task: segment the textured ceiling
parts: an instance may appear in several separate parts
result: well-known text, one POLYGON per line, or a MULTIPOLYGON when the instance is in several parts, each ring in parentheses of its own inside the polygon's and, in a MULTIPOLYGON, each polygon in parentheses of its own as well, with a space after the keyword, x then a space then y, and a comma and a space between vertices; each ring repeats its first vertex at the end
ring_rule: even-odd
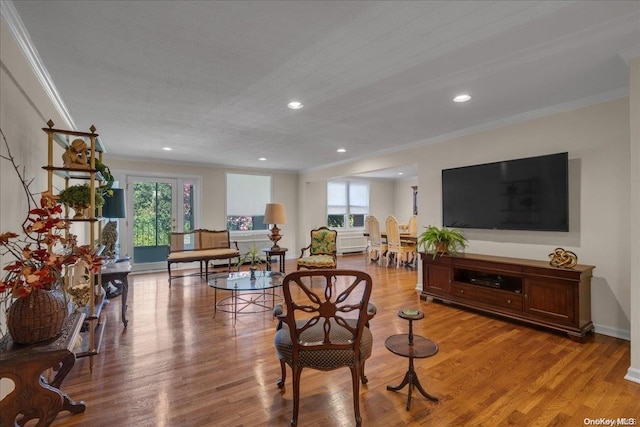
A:
POLYGON ((521 1, 372 2, 362 1, 51 1, 13 1, 18 13, 78 129, 85 130, 94 123, 112 156, 298 171, 426 143, 450 135, 505 122, 559 106, 624 96, 629 86, 628 67, 621 53, 640 46, 640 2, 594 1, 585 2, 521 1), (473 99, 464 105, 450 102, 459 92, 469 92, 473 99), (285 108, 290 99, 300 99, 306 107, 296 112, 285 108))

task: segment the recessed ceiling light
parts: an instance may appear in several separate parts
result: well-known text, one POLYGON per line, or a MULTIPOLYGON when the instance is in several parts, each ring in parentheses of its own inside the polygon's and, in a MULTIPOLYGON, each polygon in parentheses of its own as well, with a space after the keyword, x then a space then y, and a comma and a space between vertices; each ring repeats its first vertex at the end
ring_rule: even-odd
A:
POLYGON ((262 157, 257 160, 261 161, 266 161, 267 159, 263 157, 262 157))
POLYGON ((172 151, 172 148, 168 147, 163 147, 162 149, 165 151, 172 151))
POLYGON ((289 109, 291 109, 295 110, 300 109, 304 107, 304 104, 299 101, 290 101, 287 106, 288 106, 289 109))
POLYGON ((471 96, 467 94, 462 94, 460 95, 459 95, 454 98, 453 99, 454 102, 459 103, 466 102, 470 100, 471 98, 471 96))
POLYGON ((337 149, 338 154, 339 153, 343 153, 346 152, 346 149, 342 148, 341 148, 337 149))
POLYGON ((403 175, 405 173, 401 172, 396 173, 399 175, 403 175))

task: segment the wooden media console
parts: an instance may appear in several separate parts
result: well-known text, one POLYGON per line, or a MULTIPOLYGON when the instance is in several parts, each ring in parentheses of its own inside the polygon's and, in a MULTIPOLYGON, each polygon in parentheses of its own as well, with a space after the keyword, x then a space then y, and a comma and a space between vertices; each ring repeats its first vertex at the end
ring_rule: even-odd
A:
POLYGON ((592 330, 590 290, 592 273, 594 266, 578 265, 572 268, 553 268, 548 262, 514 258, 472 254, 464 254, 437 256, 421 252, 423 289, 420 297, 424 300, 431 296, 434 300, 448 302, 567 333, 572 340, 581 341, 592 330))

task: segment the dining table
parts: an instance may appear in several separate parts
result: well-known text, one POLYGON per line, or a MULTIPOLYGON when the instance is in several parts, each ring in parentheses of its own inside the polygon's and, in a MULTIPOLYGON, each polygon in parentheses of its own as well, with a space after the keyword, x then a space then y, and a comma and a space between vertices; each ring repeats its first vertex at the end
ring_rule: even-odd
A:
MULTIPOLYGON (((414 235, 406 233, 400 233, 400 239, 401 241, 405 241, 413 243, 417 243, 418 241, 418 237, 414 235)), ((387 238, 387 233, 385 232, 381 232, 381 237, 386 240, 387 238)), ((362 234, 366 237, 370 236, 369 235, 369 233, 365 233, 362 234)))

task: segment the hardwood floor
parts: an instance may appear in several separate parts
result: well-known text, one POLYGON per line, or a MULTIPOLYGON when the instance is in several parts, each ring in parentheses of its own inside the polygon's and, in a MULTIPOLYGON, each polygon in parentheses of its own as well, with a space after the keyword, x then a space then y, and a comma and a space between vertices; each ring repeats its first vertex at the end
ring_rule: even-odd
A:
MULTIPOLYGON (((365 365, 369 383, 360 390, 363 426, 399 426, 414 425, 451 426, 585 426, 584 419, 635 417, 636 425, 640 419, 640 385, 623 379, 630 364, 630 344, 626 341, 596 334, 580 345, 565 336, 438 303, 420 301, 416 290, 417 272, 365 264, 362 255, 338 258, 338 267, 367 270, 375 280, 372 301, 379 310, 371 325, 374 338, 373 354, 365 365), (415 367, 424 389, 441 399, 436 404, 414 392, 410 411, 405 411, 407 387, 398 392, 386 391, 386 385, 398 385, 407 370, 408 360, 390 353, 384 346, 386 336, 407 332, 407 322, 395 316, 398 308, 416 307, 426 312, 425 319, 414 322, 414 332, 436 341, 440 351, 431 358, 415 360, 415 367)), ((234 328, 229 314, 219 312, 213 319, 213 290, 195 278, 174 281, 170 290, 164 273, 130 275, 128 326, 125 330, 120 320, 120 297, 113 299, 106 309, 107 325, 101 353, 94 358, 94 373, 89 373, 89 358, 79 359, 61 388, 74 399, 86 401, 87 411, 79 415, 60 414, 52 426, 287 426, 292 412, 291 375, 289 370, 283 393, 275 386, 281 370, 272 345, 275 323, 269 313, 240 315, 234 328)), ((354 426, 350 375, 348 369, 326 372, 303 370, 299 426, 354 426)), ((287 272, 294 269, 293 261, 288 261, 287 272)))

